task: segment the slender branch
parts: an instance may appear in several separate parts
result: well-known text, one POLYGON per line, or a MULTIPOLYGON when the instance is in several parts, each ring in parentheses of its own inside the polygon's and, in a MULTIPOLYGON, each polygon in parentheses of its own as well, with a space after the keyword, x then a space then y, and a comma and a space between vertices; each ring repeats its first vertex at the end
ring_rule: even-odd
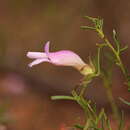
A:
POLYGON ((112 51, 116 57, 118 61, 118 65, 119 65, 122 71, 126 78, 127 78, 127 73, 123 63, 122 62, 121 58, 120 57, 118 52, 117 54, 117 52, 107 38, 106 37, 102 39, 106 42, 106 43, 108 46, 112 51))

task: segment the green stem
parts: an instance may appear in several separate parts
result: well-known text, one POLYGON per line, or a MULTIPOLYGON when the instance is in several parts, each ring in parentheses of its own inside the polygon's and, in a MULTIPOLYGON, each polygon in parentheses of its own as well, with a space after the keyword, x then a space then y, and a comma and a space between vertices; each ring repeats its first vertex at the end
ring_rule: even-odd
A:
POLYGON ((85 77, 84 78, 84 82, 83 80, 81 86, 80 84, 81 90, 79 96, 82 97, 84 96, 85 91, 88 86, 88 85, 92 80, 95 76, 95 74, 91 74, 93 75, 89 75, 85 77))
POLYGON ((120 65, 121 70, 123 73, 126 79, 127 79, 128 75, 126 70, 124 66, 120 57, 120 55, 115 49, 106 37, 103 31, 99 29, 96 29, 96 30, 98 33, 101 39, 103 39, 108 47, 110 48, 116 57, 118 62, 119 67, 120 65))
POLYGON ((99 75, 101 70, 100 65, 100 57, 101 47, 99 47, 98 50, 98 64, 97 71, 97 75, 99 75))
POLYGON ((115 119, 119 120, 119 112, 117 106, 113 97, 111 87, 107 79, 104 78, 104 87, 106 88, 107 96, 111 106, 115 119))
POLYGON ((87 87, 87 85, 83 85, 79 95, 80 97, 84 97, 83 96, 87 87))
POLYGON ((127 78, 127 73, 125 68, 119 55, 111 44, 106 37, 105 39, 104 37, 104 40, 108 46, 113 52, 117 59, 120 67, 122 71, 126 78, 127 78))

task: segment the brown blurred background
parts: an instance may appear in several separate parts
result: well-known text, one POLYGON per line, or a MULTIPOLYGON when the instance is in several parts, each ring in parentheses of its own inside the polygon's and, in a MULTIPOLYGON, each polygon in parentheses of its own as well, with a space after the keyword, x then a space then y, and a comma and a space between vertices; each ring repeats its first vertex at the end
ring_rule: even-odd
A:
MULTIPOLYGON (((9 123, 1 123, 0 130, 6 129, 17 130, 59 130, 61 124, 71 125, 75 122, 80 121, 79 117, 83 118, 83 113, 74 103, 66 101, 63 102, 59 101, 50 101, 50 95, 69 94, 71 89, 79 82, 82 77, 77 71, 70 67, 57 67, 47 63, 41 64, 30 69, 27 64, 31 62, 26 56, 27 51, 43 51, 43 46, 46 41, 51 40, 51 50, 61 50, 65 49, 72 50, 77 53, 87 62, 89 54, 96 54, 96 49, 95 44, 99 42, 99 39, 95 33, 91 31, 84 31, 80 29, 80 25, 87 25, 88 21, 82 17, 86 15, 95 17, 99 16, 104 19, 104 30, 110 39, 112 35, 112 29, 114 28, 119 32, 120 40, 124 45, 129 44, 130 39, 129 35, 130 31, 130 14, 129 16, 130 8, 130 2, 127 0, 122 1, 116 0, 102 0, 98 1, 94 0, 81 0, 79 1, 69 0, 0 0, 0 60, 1 58, 0 67, 0 97, 1 105, 7 104, 6 118, 9 118, 9 123)), ((125 109, 126 113, 129 113, 129 107, 120 103, 118 99, 119 96, 129 100, 130 95, 127 91, 127 87, 123 85, 123 78, 119 70, 115 70, 115 74, 116 78, 114 78, 113 92, 117 101, 121 108, 125 109)), ((97 102, 98 106, 107 106, 108 102, 106 96, 105 90, 99 85, 92 87, 88 90, 87 97, 97 102)), ((128 49, 122 56, 124 62, 130 70, 130 64, 129 60, 130 54, 128 49)))

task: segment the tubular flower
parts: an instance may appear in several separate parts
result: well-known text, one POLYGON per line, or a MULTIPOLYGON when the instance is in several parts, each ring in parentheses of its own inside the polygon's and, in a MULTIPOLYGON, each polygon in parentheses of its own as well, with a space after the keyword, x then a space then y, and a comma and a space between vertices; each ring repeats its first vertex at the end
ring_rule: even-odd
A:
POLYGON ((29 64, 29 67, 31 67, 35 65, 39 64, 43 62, 48 62, 58 66, 71 66, 75 68, 80 71, 83 75, 87 75, 93 73, 93 71, 92 67, 91 67, 87 64, 75 53, 69 50, 64 50, 53 52, 49 52, 49 47, 50 43, 49 41, 45 44, 44 51, 46 52, 29 52, 27 53, 27 57, 34 59, 34 61, 29 64))

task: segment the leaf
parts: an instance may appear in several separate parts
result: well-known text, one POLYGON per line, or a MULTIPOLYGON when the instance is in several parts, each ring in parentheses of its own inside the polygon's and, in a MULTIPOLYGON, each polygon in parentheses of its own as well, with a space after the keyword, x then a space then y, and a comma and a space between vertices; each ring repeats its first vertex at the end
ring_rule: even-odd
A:
POLYGON ((98 44, 98 48, 97 55, 93 57, 89 57, 89 61, 90 65, 94 68, 94 71, 97 77, 100 73, 100 52, 101 48, 98 44))
POLYGON ((54 100, 75 100, 74 97, 70 96, 67 96, 62 95, 58 96, 51 96, 51 99, 54 100))
POLYGON ((82 26, 79 28, 84 29, 96 30, 95 29, 94 27, 86 26, 82 26))
POLYGON ((128 50, 128 46, 126 44, 126 46, 120 49, 120 51, 121 53, 125 51, 127 48, 128 50))
POLYGON ((104 109, 102 109, 101 112, 100 112, 96 122, 98 123, 102 118, 104 115, 104 109))
POLYGON ((116 45, 117 51, 119 55, 120 50, 120 46, 121 46, 117 36, 117 34, 115 30, 113 30, 113 39, 116 45))
POLYGON ((95 27, 93 28, 100 30, 102 30, 103 26, 103 19, 90 17, 91 16, 84 16, 84 18, 86 18, 91 21, 92 21, 95 27))
POLYGON ((113 30, 113 38, 116 45, 117 50, 118 54, 123 52, 128 48, 127 44, 125 47, 121 48, 121 44, 118 38, 117 34, 115 30, 113 30))
POLYGON ((120 97, 118 98, 125 104, 129 105, 130 107, 130 102, 127 101, 120 97))
POLYGON ((84 18, 86 18, 91 21, 94 22, 98 19, 96 18, 95 18, 88 16, 84 16, 84 18))
POLYGON ((103 19, 97 19, 97 21, 95 21, 95 25, 97 29, 102 30, 103 28, 103 19))

